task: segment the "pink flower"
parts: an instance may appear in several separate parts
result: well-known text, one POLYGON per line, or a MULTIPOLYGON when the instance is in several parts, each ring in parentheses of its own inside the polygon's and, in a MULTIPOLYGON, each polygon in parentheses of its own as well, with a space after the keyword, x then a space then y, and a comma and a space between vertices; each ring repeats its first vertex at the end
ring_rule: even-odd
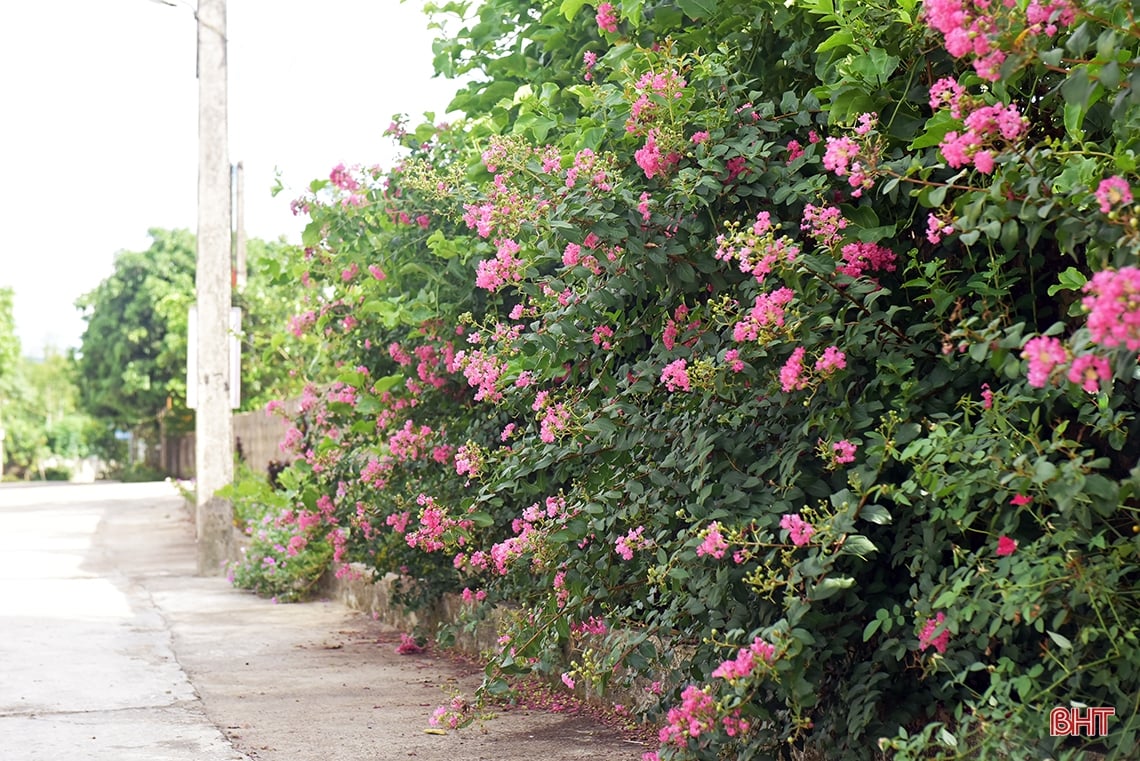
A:
POLYGON ((893 272, 896 268, 896 255, 892 250, 875 243, 863 242, 846 244, 841 251, 844 260, 843 264, 837 266, 838 271, 853 278, 858 278, 866 272, 875 271, 893 272))
POLYGON ((667 390, 671 392, 679 390, 688 392, 692 390, 690 379, 687 370, 687 361, 684 359, 677 359, 665 367, 662 372, 661 379, 665 385, 667 390))
POLYGON ((940 634, 934 637, 934 632, 945 622, 945 615, 940 611, 935 617, 927 620, 919 637, 919 641, 920 649, 925 649, 933 646, 938 653, 945 653, 949 643, 950 635, 949 631, 944 629, 940 634))
POLYGON ((1116 271, 1106 270, 1095 273, 1083 289, 1087 295, 1082 299, 1082 306, 1090 312, 1087 323, 1092 341, 1107 348, 1123 345, 1130 351, 1140 350, 1140 270, 1135 267, 1124 267, 1116 271))
POLYGON ((710 139, 710 133, 706 131, 698 131, 693 134, 690 139, 693 144, 701 144, 705 142, 710 139))
POLYGON ((1029 496, 1021 494, 1017 494, 1011 499, 1010 504, 1017 506, 1022 506, 1030 504, 1033 500, 1033 498, 1029 496))
POLYGON ((793 139, 788 142, 787 147, 788 154, 787 159, 788 164, 804 155, 804 151, 800 143, 793 139))
POLYGON ((747 678, 754 672, 757 665, 757 658, 769 663, 775 658, 775 647, 757 636, 751 645, 740 649, 734 659, 725 660, 712 672, 711 676, 728 680, 739 678, 747 678))
POLYGON ((1069 381, 1078 384, 1088 393, 1098 393, 1102 381, 1111 381, 1112 371, 1108 360, 1103 357, 1089 354, 1079 356, 1074 359, 1067 376, 1069 381))
POLYGON ((1001 535, 998 540, 996 554, 1001 557, 1012 555, 1016 550, 1018 546, 1017 541, 1012 539, 1005 535, 1001 535))
POLYGON ((844 176, 849 173, 851 161, 859 154, 859 144, 847 137, 837 138, 828 137, 827 146, 823 160, 824 167, 839 176, 844 176))
POLYGON ((786 394, 796 390, 801 390, 807 386, 807 379, 802 377, 803 369, 803 359, 805 352, 805 348, 801 346, 796 348, 782 367, 779 373, 782 389, 786 394))
POLYGON ((823 354, 817 361, 815 365, 815 369, 822 374, 827 375, 837 370, 846 369, 846 358, 844 353, 835 346, 830 346, 825 349, 823 354))
POLYGON ((983 400, 983 407, 986 409, 991 409, 993 405, 993 399, 994 393, 990 388, 988 383, 983 383, 981 393, 983 400))
POLYGON ((675 706, 668 711, 665 726, 660 729, 658 736, 659 742, 681 749, 686 748, 689 737, 698 737, 716 727, 717 717, 715 701, 710 694, 694 685, 690 685, 681 692, 682 701, 680 706, 675 706))
POLYGON ((1100 212, 1107 214, 1117 207, 1132 204, 1133 198, 1129 184, 1119 176, 1111 176, 1100 181, 1094 195, 1099 203, 1100 212))
POLYGON ((656 176, 666 177, 671 168, 681 159, 675 152, 663 155, 657 142, 658 133, 656 129, 651 129, 647 135, 645 145, 635 152, 635 160, 638 165, 645 173, 646 177, 651 179, 656 176))
POLYGON ((561 679, 564 684, 571 690, 575 689, 576 684, 574 679, 572 677, 568 672, 563 672, 561 675, 561 679))
POLYGON ((837 464, 849 464, 855 460, 855 455, 857 450, 857 446, 848 440, 844 439, 836 442, 832 445, 834 460, 837 464))
POLYGON ((1028 372, 1028 381, 1031 386, 1039 388, 1044 387, 1049 382, 1052 372, 1057 366, 1062 365, 1068 360, 1068 354, 1062 343, 1057 338, 1038 336, 1027 342, 1021 356, 1029 361, 1028 372))
POLYGON ((795 546, 804 546, 809 542, 815 530, 811 524, 803 520, 799 514, 786 514, 781 517, 780 527, 789 532, 789 537, 795 546))
POLYGON ((703 540, 696 550, 697 556, 710 556, 716 559, 720 559, 724 557, 729 545, 720 532, 720 524, 715 521, 709 524, 705 531, 703 540))
POLYGON ((396 653, 405 655, 410 654, 416 654, 424 652, 424 648, 418 645, 415 639, 406 633, 401 633, 401 641, 396 649, 396 653))
POLYGON ((378 265, 372 264, 368 266, 369 273, 377 280, 381 281, 385 280, 387 276, 381 268, 378 265))
POLYGON ((597 64, 597 53, 593 51, 586 51, 583 55, 583 59, 585 67, 585 72, 584 79, 587 81, 591 81, 593 77, 592 72, 597 64))
POLYGON ((601 31, 612 33, 617 31, 618 17, 612 4, 608 2, 603 2, 597 7, 596 18, 597 25, 601 31))
POLYGON ((740 352, 736 349, 731 349, 725 352, 724 360, 729 366, 732 371, 738 373, 744 370, 746 364, 739 358, 740 352))

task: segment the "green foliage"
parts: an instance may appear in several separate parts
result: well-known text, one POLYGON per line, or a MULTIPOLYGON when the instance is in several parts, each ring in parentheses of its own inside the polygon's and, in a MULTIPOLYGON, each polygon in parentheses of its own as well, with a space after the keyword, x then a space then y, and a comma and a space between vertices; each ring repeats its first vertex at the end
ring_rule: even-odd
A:
POLYGON ((68 460, 85 457, 93 453, 98 433, 91 418, 79 411, 75 363, 73 358, 49 351, 42 360, 19 358, 11 372, 0 379, 0 422, 6 430, 5 459, 11 469, 27 478, 48 478, 45 463, 55 458, 68 460))
POLYGON ((303 199, 312 217, 293 278, 310 284, 304 320, 324 362, 301 398, 291 496, 292 523, 314 526, 353 558, 513 606, 485 686, 493 694, 506 674, 565 672, 596 688, 660 677, 664 692, 638 708, 663 726, 661 759, 776 759, 807 748, 844 758, 1061 758, 1091 749, 1124 759, 1137 744, 1140 647, 1137 387, 1134 280, 1112 302, 1126 315, 1104 319, 1092 284, 1129 273, 1140 247, 1140 208, 1104 179, 1135 187, 1138 103, 1130 86, 1140 28, 1117 3, 1086 2, 1054 32, 1028 25, 1023 7, 992 6, 995 59, 954 59, 915 2, 620 2, 618 31, 602 31, 584 2, 439 5, 457 32, 435 43, 438 70, 470 77, 452 105, 467 116, 453 125, 394 126, 409 155, 395 170, 338 170, 303 199), (1047 713, 1059 704, 1115 707, 1107 739, 1051 737, 1047 713), (931 106, 931 89, 961 92, 931 106))
MULTIPOLYGON (((168 432, 193 429, 193 416, 185 407, 188 311, 195 301, 196 239, 189 231, 150 230, 151 246, 144 252, 119 252, 112 275, 78 301, 87 322, 79 358, 82 399, 85 409, 108 427, 124 429, 155 427, 162 416, 168 432)), ((234 299, 243 310, 243 330, 242 409, 261 409, 270 397, 290 391, 290 365, 279 356, 286 342, 285 323, 298 304, 290 283, 283 279, 282 270, 288 246, 251 239, 247 252, 249 283, 234 299)))
MULTIPOLYGON (((261 475, 239 464, 233 484, 219 492, 220 496, 230 500, 233 505, 235 526, 243 529, 248 539, 240 560, 230 565, 230 578, 235 585, 281 602, 292 602, 305 599, 328 568, 332 557, 332 549, 328 541, 313 535, 297 525, 293 519, 288 491, 278 491, 261 475)), ((282 477, 285 484, 293 480, 287 471, 282 477)))

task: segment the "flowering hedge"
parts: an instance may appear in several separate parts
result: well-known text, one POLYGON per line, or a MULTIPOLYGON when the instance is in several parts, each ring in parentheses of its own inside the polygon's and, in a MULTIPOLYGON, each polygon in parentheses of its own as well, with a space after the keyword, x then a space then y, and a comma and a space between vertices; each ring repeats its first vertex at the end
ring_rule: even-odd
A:
POLYGON ((429 581, 431 591, 462 590, 473 611, 503 601, 512 606, 485 687, 500 692, 512 673, 560 674, 570 688, 628 685, 644 694, 636 709, 661 726, 658 759, 777 758, 797 747, 839 758, 1067 757, 1088 746, 1120 759, 1136 748, 1140 686, 1136 351, 1140 346, 1140 207, 1133 204, 1140 97, 1140 24, 1114 2, 730 2, 714 0, 530 3, 488 0, 436 44, 438 70, 468 76, 453 105, 466 116, 455 125, 392 123, 408 157, 396 168, 338 167, 295 207, 312 218, 296 269, 312 305, 292 326, 317 337, 336 381, 310 387, 294 434, 296 529, 328 540, 338 564, 357 558, 429 581), (1050 736, 1048 710, 1073 704, 1116 708, 1105 738, 1050 736))

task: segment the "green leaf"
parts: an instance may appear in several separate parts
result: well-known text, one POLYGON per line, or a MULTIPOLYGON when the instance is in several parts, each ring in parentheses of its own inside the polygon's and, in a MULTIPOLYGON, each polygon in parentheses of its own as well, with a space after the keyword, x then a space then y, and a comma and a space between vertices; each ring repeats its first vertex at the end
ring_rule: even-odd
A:
POLYGON ((1074 267, 1070 266, 1058 275, 1059 283, 1053 285, 1049 287, 1047 292, 1050 297, 1063 290, 1074 291, 1080 291, 1087 282, 1085 275, 1074 267))
POLYGON ((586 0, 563 0, 560 7, 560 11, 567 20, 568 21, 572 21, 575 16, 586 2, 586 0))
POLYGON ((1070 640, 1059 633, 1050 630, 1046 632, 1050 638, 1063 650, 1072 650, 1072 644, 1070 640))
POLYGON ((889 511, 881 505, 874 504, 864 505, 858 517, 878 525, 888 525, 892 522, 892 517, 889 511))
POLYGON ((821 580, 814 586, 810 595, 810 599, 814 601, 827 599, 833 596, 842 590, 849 588, 853 586, 855 579, 848 577, 828 577, 821 580))
POLYGON ((864 559, 871 554, 875 553, 877 549, 873 543, 867 537, 857 534, 848 535, 840 551, 840 554, 852 554, 864 559))
POLYGON ((697 20, 704 18, 710 18, 715 14, 720 0, 678 0, 677 4, 684 13, 692 19, 697 20))
POLYGON ((841 29, 833 34, 816 48, 815 53, 821 53, 835 48, 851 46, 854 42, 854 36, 852 32, 846 29, 841 29))

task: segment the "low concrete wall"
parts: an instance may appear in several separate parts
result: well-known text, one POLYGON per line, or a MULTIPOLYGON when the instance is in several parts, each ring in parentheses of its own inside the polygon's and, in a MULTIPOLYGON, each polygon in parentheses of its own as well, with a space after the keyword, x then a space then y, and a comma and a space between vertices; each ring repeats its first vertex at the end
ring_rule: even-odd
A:
MULTIPOLYGON (((403 578, 392 572, 374 581, 370 569, 362 564, 351 564, 351 573, 338 579, 331 571, 322 580, 319 588, 323 594, 339 601, 350 609, 361 611, 401 631, 410 632, 418 629, 434 633, 441 624, 453 624, 460 620, 463 602, 459 595, 449 594, 429 608, 410 612, 394 602, 397 586, 403 578)), ((467 630, 458 632, 454 646, 465 653, 476 655, 496 647, 498 634, 494 616, 467 630)))

